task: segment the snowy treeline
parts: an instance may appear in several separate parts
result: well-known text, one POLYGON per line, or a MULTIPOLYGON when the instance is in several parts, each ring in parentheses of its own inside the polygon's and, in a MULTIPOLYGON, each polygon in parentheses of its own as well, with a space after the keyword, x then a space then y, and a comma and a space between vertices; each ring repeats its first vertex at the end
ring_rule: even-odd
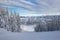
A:
POLYGON ((46 31, 56 31, 60 30, 60 15, 48 15, 50 16, 46 15, 48 16, 35 16, 27 17, 23 17, 22 21, 19 21, 23 24, 28 25, 35 25, 37 26, 33 29, 37 32, 46 31))
POLYGON ((19 14, 15 13, 17 12, 11 13, 8 12, 8 7, 4 8, 6 9, 4 11, 0 5, 0 28, 4 28, 9 31, 14 32, 20 32, 21 31, 20 24, 20 18, 19 14))
POLYGON ((42 19, 40 19, 38 24, 37 24, 35 28, 35 32, 38 32, 47 31, 47 23, 42 19))
MULTIPOLYGON (((60 17, 58 16, 50 16, 51 17, 53 18, 48 18, 46 19, 45 17, 45 21, 43 18, 42 20, 40 19, 38 24, 37 24, 35 28, 35 32, 39 32, 46 31, 56 31, 60 30, 60 17)), ((49 17, 49 16, 48 16, 48 17, 49 17)))

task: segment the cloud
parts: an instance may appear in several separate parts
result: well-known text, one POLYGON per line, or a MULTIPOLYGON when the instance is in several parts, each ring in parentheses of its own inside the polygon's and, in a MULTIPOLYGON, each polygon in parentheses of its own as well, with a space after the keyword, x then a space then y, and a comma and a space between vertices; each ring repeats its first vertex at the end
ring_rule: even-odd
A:
POLYGON ((40 12, 60 12, 60 0, 33 0, 38 4, 33 3, 29 1, 23 0, 0 0, 0 4, 3 4, 7 5, 20 7, 31 11, 40 12))
POLYGON ((38 4, 45 5, 43 6, 44 7, 42 12, 46 11, 46 12, 60 12, 60 0, 36 0, 36 1, 38 4), (45 6, 47 6, 45 7, 45 6), (47 9, 47 10, 46 9, 47 9))
POLYGON ((41 0, 36 0, 37 3, 42 5, 50 7, 48 3, 41 0))
POLYGON ((21 7, 29 10, 35 10, 35 8, 34 8, 34 4, 30 3, 30 2, 23 1, 23 2, 21 1, 21 2, 15 2, 15 1, 11 1, 11 0, 8 1, 7 0, 4 1, 4 0, 0 0, 0 4, 10 5, 10 6, 17 6, 17 7, 21 7), (21 3, 22 2, 22 3, 21 3), (29 4, 29 5, 28 5, 29 4))
POLYGON ((60 12, 60 0, 53 0, 53 5, 51 5, 52 7, 50 11, 59 12, 60 12))
POLYGON ((39 8, 38 5, 32 3, 24 0, 19 0, 19 3, 17 0, 17 2, 14 0, 15 1, 9 0, 10 1, 5 0, 4 2, 4 0, 0 0, 1 5, 2 4, 14 6, 21 7, 25 9, 27 9, 32 11, 38 11, 36 12, 43 10, 40 6, 39 8), (38 9, 39 10, 37 10, 37 9, 38 9))

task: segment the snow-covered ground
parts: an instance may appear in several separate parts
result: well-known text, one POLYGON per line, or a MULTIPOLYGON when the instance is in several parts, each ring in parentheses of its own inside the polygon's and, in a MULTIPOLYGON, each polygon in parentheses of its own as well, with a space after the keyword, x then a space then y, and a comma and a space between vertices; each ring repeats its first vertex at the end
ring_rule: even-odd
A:
POLYGON ((27 31, 34 31, 34 27, 37 25, 21 25, 22 30, 27 31))
POLYGON ((14 33, 16 32, 9 32, 5 30, 0 28, 0 40, 60 40, 60 31, 48 32, 22 32, 16 33, 18 32, 14 33))

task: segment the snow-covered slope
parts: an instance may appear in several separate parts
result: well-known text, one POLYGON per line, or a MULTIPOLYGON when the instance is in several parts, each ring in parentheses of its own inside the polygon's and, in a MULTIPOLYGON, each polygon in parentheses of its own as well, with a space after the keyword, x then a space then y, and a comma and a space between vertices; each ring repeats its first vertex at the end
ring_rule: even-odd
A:
POLYGON ((5 35, 3 34, 11 33, 6 30, 2 28, 0 28, 0 35, 5 35))
POLYGON ((8 32, 3 29, 0 29, 0 40, 60 40, 60 31, 48 32, 24 32, 18 33, 8 32))

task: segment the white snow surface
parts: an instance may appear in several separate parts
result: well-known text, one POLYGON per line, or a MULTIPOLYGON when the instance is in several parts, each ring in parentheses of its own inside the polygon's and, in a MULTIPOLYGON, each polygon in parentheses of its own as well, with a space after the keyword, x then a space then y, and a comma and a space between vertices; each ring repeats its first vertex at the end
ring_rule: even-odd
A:
POLYGON ((33 32, 34 31, 34 27, 37 25, 21 25, 21 29, 24 31, 32 31, 33 32))
POLYGON ((48 32, 9 32, 5 30, 0 28, 0 40, 60 40, 60 31, 48 32))

